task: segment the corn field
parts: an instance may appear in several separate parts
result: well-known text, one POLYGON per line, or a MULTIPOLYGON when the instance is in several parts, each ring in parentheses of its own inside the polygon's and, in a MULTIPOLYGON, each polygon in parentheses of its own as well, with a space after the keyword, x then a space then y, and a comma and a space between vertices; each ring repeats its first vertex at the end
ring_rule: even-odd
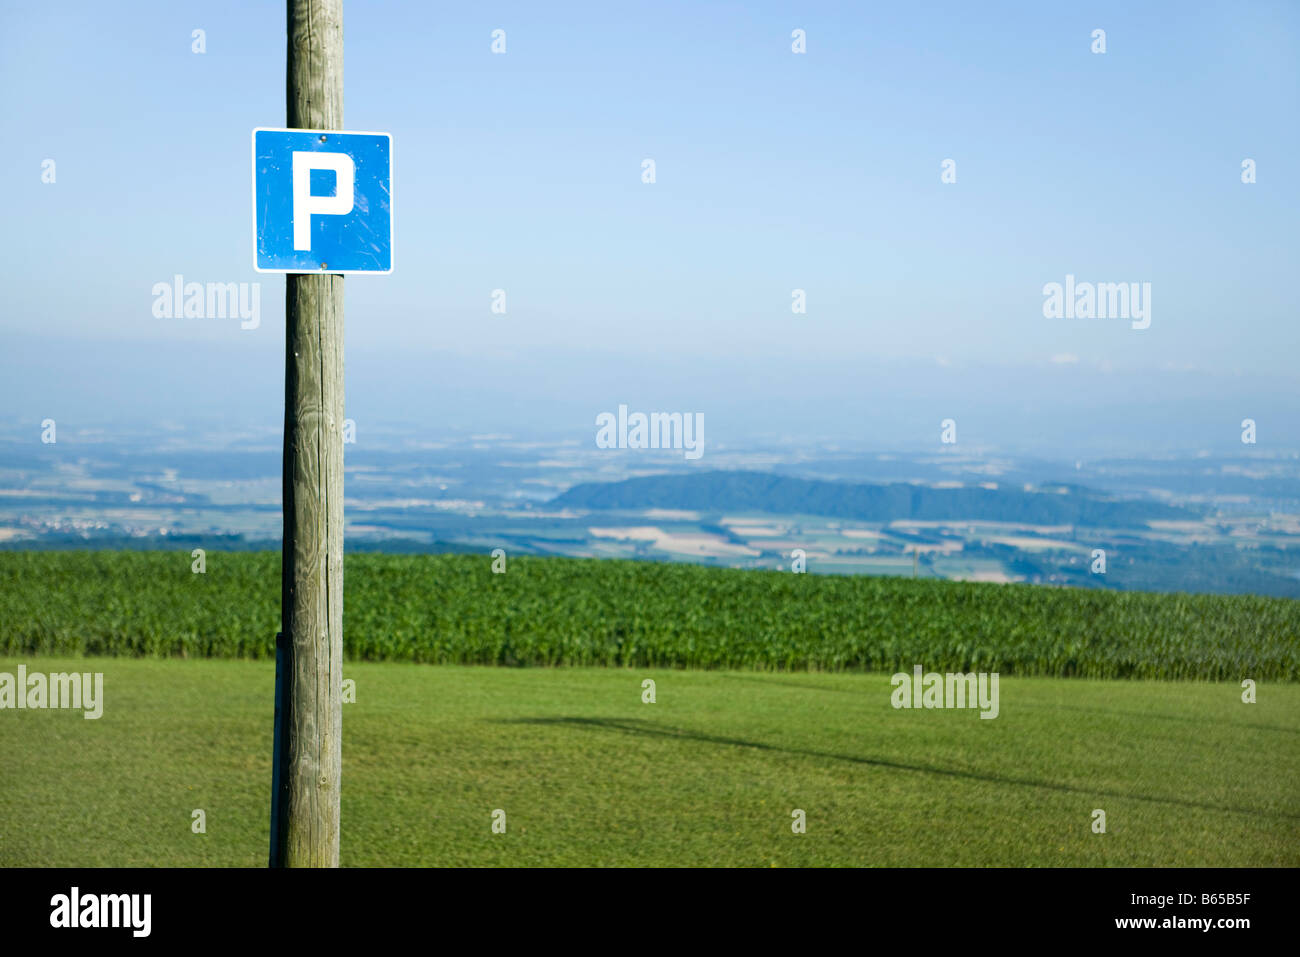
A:
MULTIPOLYGON (((1300 678, 1300 601, 1262 597, 1139 593, 874 577, 822 576, 624 561, 510 557, 505 574, 492 574, 490 556, 348 554, 345 563, 344 655, 353 660, 528 666, 578 665, 833 671, 909 671, 916 663, 933 670, 1071 677, 1294 681, 1300 678)), ((204 574, 192 573, 189 551, 167 552, 0 552, 0 655, 61 654, 115 656, 272 658, 279 622, 280 554, 209 551, 204 574)))

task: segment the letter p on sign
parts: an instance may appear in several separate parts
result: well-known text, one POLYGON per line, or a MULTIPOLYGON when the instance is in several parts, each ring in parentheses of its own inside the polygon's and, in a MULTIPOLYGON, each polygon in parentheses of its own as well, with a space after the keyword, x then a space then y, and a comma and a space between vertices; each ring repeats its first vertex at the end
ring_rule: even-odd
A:
POLYGON ((292 153, 292 195, 293 249, 298 251, 311 249, 311 215, 345 215, 354 209, 355 162, 345 153, 301 152, 292 153), (314 170, 326 170, 335 172, 336 182, 334 196, 313 196, 311 192, 312 181, 310 173, 314 170))
POLYGON ((389 134, 259 128, 253 131, 253 194, 255 269, 260 272, 349 274, 392 272, 392 140, 389 134))

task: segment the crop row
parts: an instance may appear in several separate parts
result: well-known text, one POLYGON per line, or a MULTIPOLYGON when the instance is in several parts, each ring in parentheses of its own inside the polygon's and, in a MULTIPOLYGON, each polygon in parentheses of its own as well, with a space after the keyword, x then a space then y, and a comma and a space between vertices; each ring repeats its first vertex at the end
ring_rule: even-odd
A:
MULTIPOLYGON (((626 561, 515 557, 504 574, 492 574, 490 557, 358 554, 345 558, 344 654, 350 659, 533 666, 581 665, 799 670, 926 670, 1111 678, 1300 680, 1300 601, 1249 596, 1159 594, 868 577, 819 576, 626 561)), ((167 552, 0 552, 0 655, 53 654, 262 658, 272 656, 279 622, 280 556, 276 553, 208 553, 205 574, 193 574, 188 551, 167 552)))

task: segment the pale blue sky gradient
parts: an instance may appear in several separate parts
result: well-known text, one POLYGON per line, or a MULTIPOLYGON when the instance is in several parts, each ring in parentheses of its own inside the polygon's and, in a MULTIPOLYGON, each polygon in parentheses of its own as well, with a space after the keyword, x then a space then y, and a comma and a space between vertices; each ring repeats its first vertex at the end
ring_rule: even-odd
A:
MULTIPOLYGON (((591 3, 441 4, 346 1, 346 127, 394 135, 396 273, 347 281, 349 409, 387 420, 446 418, 449 400, 470 427, 509 428, 512 408, 581 435, 599 410, 642 400, 685 411, 729 395, 738 410, 722 428, 813 391, 830 416, 899 379, 977 412, 1010 380, 1026 382, 1023 407, 1078 411, 1066 381, 1099 404, 1175 402, 1184 394, 1230 426, 1252 412, 1295 440, 1300 202, 1300 5, 1292 3, 896 4, 591 3), (1152 282, 1152 326, 1043 319, 1041 287, 1070 273, 1082 280, 1152 282), (790 314, 790 291, 807 289, 808 315, 790 314), (690 367, 697 379, 670 387, 666 369, 690 367), (489 295, 505 288, 509 314, 492 316, 489 295), (793 28, 807 30, 807 55, 789 52, 793 28), (1258 184, 1239 182, 1244 157, 1258 162, 1258 184), (492 29, 507 30, 508 53, 490 54, 492 29), (641 160, 656 160, 658 183, 640 183, 641 160), (939 182, 943 159, 957 160, 957 184, 939 182), (1092 29, 1107 30, 1107 53, 1090 53, 1092 29), (391 382, 397 368, 424 370, 417 382, 391 382)), ((0 4, 0 178, 6 185, 0 410, 13 422, 63 403, 74 417, 228 413, 247 423, 279 420, 283 280, 252 271, 249 130, 284 123, 284 6, 276 2, 4 3, 0 4), (178 273, 197 281, 262 281, 262 329, 242 332, 235 321, 155 320, 149 287, 178 273), (40 183, 42 159, 57 161, 57 184, 40 183), (191 29, 206 30, 207 53, 191 54, 191 29)), ((1000 413, 999 443, 1026 435, 1000 413)), ((1119 416, 1140 445, 1144 420, 1119 416)))

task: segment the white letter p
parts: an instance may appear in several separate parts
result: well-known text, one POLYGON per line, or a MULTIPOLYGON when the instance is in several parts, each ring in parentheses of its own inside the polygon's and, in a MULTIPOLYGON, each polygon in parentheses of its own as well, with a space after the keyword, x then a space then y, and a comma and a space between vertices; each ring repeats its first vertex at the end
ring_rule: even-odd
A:
POLYGON ((292 157, 293 225, 294 250, 311 250, 311 215, 344 215, 352 211, 354 204, 354 187, 355 165, 351 156, 342 153, 309 151, 305 152, 294 151, 292 157), (334 196, 312 196, 310 172, 315 169, 332 170, 336 175, 336 187, 334 196))

